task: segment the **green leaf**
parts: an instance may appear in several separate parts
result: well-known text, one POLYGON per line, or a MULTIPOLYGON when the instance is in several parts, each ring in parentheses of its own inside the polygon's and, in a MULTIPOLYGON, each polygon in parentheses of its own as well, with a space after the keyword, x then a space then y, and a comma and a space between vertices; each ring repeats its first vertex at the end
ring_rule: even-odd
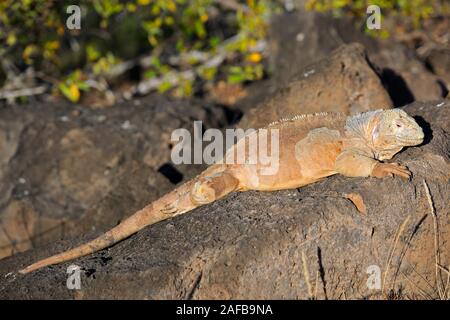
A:
POLYGON ((163 93, 172 88, 172 86, 173 86, 171 82, 167 81, 163 81, 158 88, 159 92, 162 93, 163 93))

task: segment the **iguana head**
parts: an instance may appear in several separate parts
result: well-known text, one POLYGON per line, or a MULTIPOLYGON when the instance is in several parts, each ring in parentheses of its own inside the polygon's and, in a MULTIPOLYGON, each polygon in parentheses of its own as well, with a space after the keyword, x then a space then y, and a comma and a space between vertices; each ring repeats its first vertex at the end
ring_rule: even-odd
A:
POLYGON ((423 142, 424 136, 423 130, 412 117, 402 110, 398 109, 393 109, 389 110, 384 110, 378 113, 373 122, 371 133, 372 147, 374 150, 378 159, 383 160, 392 158, 394 154, 401 150, 403 147, 419 145, 423 142))

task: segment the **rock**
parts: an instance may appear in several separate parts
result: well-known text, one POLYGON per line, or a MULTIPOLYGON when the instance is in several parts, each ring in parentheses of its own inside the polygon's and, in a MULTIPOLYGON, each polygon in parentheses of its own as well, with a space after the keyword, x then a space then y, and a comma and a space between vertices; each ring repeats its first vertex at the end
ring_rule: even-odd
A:
POLYGON ((0 118, 0 179, 2 179, 5 174, 9 162, 17 151, 19 144, 20 134, 23 129, 23 123, 20 121, 14 121, 14 119, 9 117, 4 118, 0 118))
POLYGON ((278 85, 279 88, 288 84, 293 77, 300 73, 309 65, 327 57, 335 50, 342 45, 356 42, 360 43, 367 48, 369 52, 376 51, 380 44, 374 39, 363 34, 354 24, 350 19, 342 18, 333 18, 331 14, 320 13, 304 9, 304 1, 297 1, 296 10, 289 13, 284 13, 273 17, 269 31, 270 49, 270 66, 273 74, 271 80, 278 85))
POLYGON ((300 74, 293 78, 291 82, 262 104, 250 110, 240 121, 239 126, 245 128, 255 128, 262 127, 281 118, 288 118, 300 114, 320 112, 342 112, 346 114, 354 114, 375 109, 386 109, 391 107, 392 103, 379 78, 368 62, 363 45, 355 44, 344 45, 334 51, 331 56, 305 68, 300 74))
POLYGON ((440 78, 445 72, 434 74, 428 70, 424 62, 418 59, 411 50, 400 44, 395 43, 388 45, 386 43, 382 49, 369 55, 371 60, 376 65, 382 70, 381 76, 393 101, 395 106, 401 106, 416 101, 432 101, 440 99, 446 96, 447 88, 440 78))
POLYGON ((325 59, 335 50, 343 45, 356 42, 360 43, 371 52, 377 50, 379 43, 374 39, 366 36, 358 30, 350 20, 345 18, 335 19, 330 15, 304 9, 304 0, 295 1, 296 9, 291 12, 276 15, 272 18, 269 30, 269 61, 270 77, 266 80, 247 87, 247 97, 238 103, 238 107, 244 111, 259 105, 272 97, 281 89, 287 86, 293 78, 304 73, 304 69, 320 60, 325 59))
POLYGON ((0 108, 0 219, 0 258, 56 240, 95 230, 106 230, 139 206, 162 195, 183 179, 189 178, 201 171, 202 166, 175 166, 170 163, 171 144, 170 137, 173 129, 184 128, 193 131, 193 120, 202 120, 204 127, 222 127, 226 124, 224 111, 194 99, 190 101, 175 101, 157 95, 101 110, 94 110, 64 105, 51 104, 23 105, 0 108), (141 179, 146 182, 145 189, 136 191, 132 181, 141 179), (105 202, 110 197, 123 199, 121 203, 105 202), (127 188, 120 187, 122 182, 127 188), (120 192, 119 198, 115 192, 120 192))
MULTIPOLYGON (((276 16, 272 20, 269 35, 269 57, 270 77, 263 82, 259 82, 246 88, 247 97, 238 102, 236 107, 244 111, 263 105, 281 90, 287 86, 296 76, 305 72, 307 67, 322 59, 326 59, 331 53, 342 45, 356 42, 362 44, 366 48, 371 66, 381 78, 381 82, 388 92, 395 107, 403 106, 414 101, 430 101, 444 97, 449 89, 448 78, 450 74, 445 66, 447 51, 432 52, 428 59, 419 58, 414 49, 408 48, 406 44, 390 41, 385 41, 365 35, 352 20, 344 17, 337 19, 330 14, 326 14, 304 10, 305 0, 296 0, 296 10, 276 16)), ((339 84, 332 83, 331 88, 339 84)))
MULTIPOLYGON (((25 275, 19 275, 14 272, 36 260, 72 247, 92 238, 94 234, 84 236, 71 241, 58 242, 4 259, 0 261, 0 299, 87 299, 91 298, 134 299, 278 299, 305 299, 311 296, 319 299, 433 298, 438 297, 435 279, 435 221, 439 234, 439 263, 445 267, 450 261, 450 232, 448 200, 450 196, 450 101, 440 101, 433 103, 414 103, 403 108, 415 117, 426 133, 426 140, 421 146, 408 148, 395 156, 394 160, 407 165, 413 173, 411 182, 397 178, 350 178, 335 176, 297 190, 235 193, 219 201, 147 228, 110 248, 76 260, 47 268, 25 275), (67 290, 67 268, 71 263, 81 267, 81 290, 67 290), (349 193, 364 203, 367 213, 361 213, 348 198, 349 193), (429 188, 437 219, 435 220, 423 184, 425 179, 429 188), (372 290, 367 285, 369 277, 374 280, 372 290), (383 289, 376 289, 378 279, 383 289)), ((148 185, 144 178, 133 182, 134 190, 144 190, 148 185)), ((114 194, 115 203, 120 204, 119 194, 114 194)), ((448 276, 442 271, 443 281, 448 276)))
POLYGON ((446 49, 432 49, 427 58, 427 63, 432 69, 435 74, 442 78, 446 86, 447 92, 450 87, 450 48, 446 49))

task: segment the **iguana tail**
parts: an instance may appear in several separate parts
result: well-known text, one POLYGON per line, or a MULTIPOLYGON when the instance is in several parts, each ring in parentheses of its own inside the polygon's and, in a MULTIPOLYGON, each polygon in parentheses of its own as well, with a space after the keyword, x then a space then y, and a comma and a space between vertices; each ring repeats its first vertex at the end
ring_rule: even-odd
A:
POLYGON ((204 204, 212 202, 224 196, 238 188, 239 182, 233 175, 225 171, 207 170, 196 178, 188 182, 140 210, 129 217, 112 229, 101 235, 97 238, 87 243, 61 253, 39 261, 19 271, 22 275, 47 266, 60 263, 90 254, 108 247, 137 232, 145 227, 174 216, 182 214, 192 210, 204 204))

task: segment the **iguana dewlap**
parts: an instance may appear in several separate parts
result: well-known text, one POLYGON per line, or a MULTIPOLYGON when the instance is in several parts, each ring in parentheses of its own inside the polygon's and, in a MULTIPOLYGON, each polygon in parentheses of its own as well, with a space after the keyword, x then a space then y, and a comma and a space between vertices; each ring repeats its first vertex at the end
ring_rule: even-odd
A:
MULTIPOLYGON (((216 164, 211 166, 198 176, 135 213, 114 228, 90 242, 75 248, 37 262, 20 271, 20 273, 27 273, 37 269, 87 255, 110 246, 151 224, 189 211, 200 206, 217 200, 234 191, 258 190, 269 191, 301 187, 337 173, 350 177, 375 177, 379 178, 396 175, 409 179, 410 173, 406 167, 395 163, 383 163, 382 160, 390 159, 404 147, 417 145, 423 142, 424 133, 414 119, 400 109, 372 111, 349 117, 334 113, 324 113, 299 116, 292 119, 281 120, 268 126, 267 131, 277 129, 279 134, 278 163, 278 170, 272 174, 263 173, 265 168, 261 163, 227 164, 216 164)), ((227 152, 226 157, 234 152, 245 139, 242 139, 227 152)), ((258 129, 253 135, 260 135, 262 131, 258 129)), ((248 156, 253 151, 246 150, 248 156)), ((245 138, 251 139, 252 134, 245 138)))

